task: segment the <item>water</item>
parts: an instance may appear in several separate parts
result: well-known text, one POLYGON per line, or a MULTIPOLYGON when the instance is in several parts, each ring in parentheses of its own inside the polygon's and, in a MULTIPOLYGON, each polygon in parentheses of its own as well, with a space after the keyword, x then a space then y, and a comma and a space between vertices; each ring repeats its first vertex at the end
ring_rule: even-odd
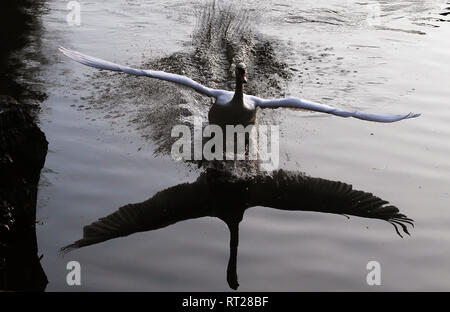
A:
MULTIPOLYGON (((449 136, 450 109, 448 105, 450 68, 450 25, 441 14, 447 5, 442 1, 355 2, 351 1, 280 1, 245 3, 246 8, 258 5, 258 31, 281 43, 290 51, 286 61, 294 74, 286 93, 350 109, 391 113, 421 112, 422 117, 393 124, 378 124, 314 113, 286 110, 277 113, 282 132, 280 143, 281 167, 316 177, 345 182, 389 201, 416 222, 411 236, 401 239, 389 224, 382 221, 309 212, 289 212, 259 207, 248 210, 241 224, 238 260, 240 291, 385 290, 449 290, 450 257, 449 210, 449 136), (382 286, 369 287, 366 282, 366 264, 373 259, 381 263, 382 286), (368 7, 380 3, 381 21, 367 19, 368 7)), ((114 119, 104 119, 105 111, 90 108, 87 98, 99 91, 91 82, 96 71, 70 61, 57 52, 57 46, 62 45, 113 61, 137 66, 148 59, 155 59, 188 48, 201 1, 129 1, 82 2, 81 26, 73 27, 66 24, 66 1, 49 1, 47 13, 43 15, 42 52, 50 61, 41 67, 41 79, 49 96, 43 105, 40 122, 49 142, 49 151, 41 180, 38 203, 38 240, 43 266, 49 278, 48 290, 163 291, 185 290, 227 291, 226 274, 229 232, 225 224, 216 218, 203 218, 182 222, 160 230, 141 233, 76 250, 63 257, 57 255, 60 248, 82 237, 82 227, 111 213, 121 206, 145 200, 164 188, 195 180, 201 171, 174 161, 168 156, 153 157, 157 144, 142 137, 142 132, 128 121, 134 107, 126 102, 114 119), (66 263, 71 260, 79 260, 82 270, 82 287, 71 287, 66 284, 66 263)))

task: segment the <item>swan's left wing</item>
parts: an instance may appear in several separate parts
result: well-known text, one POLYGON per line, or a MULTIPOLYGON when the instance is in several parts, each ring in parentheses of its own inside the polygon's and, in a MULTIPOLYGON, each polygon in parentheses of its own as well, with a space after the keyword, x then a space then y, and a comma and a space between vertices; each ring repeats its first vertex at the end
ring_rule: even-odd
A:
POLYGON ((183 85, 191 88, 202 94, 212 97, 216 97, 221 94, 220 90, 209 88, 185 76, 160 71, 137 69, 122 65, 117 64, 91 56, 86 55, 76 51, 67 49, 63 47, 59 47, 59 50, 68 57, 82 64, 99 69, 122 72, 130 75, 141 76, 146 76, 152 78, 163 80, 183 85))
POLYGON ((306 176, 282 170, 278 170, 267 176, 257 177, 248 187, 248 193, 246 199, 249 206, 258 206, 269 207, 282 210, 297 211, 312 211, 326 213, 358 216, 358 217, 378 219, 387 221, 393 225, 398 235, 403 237, 398 227, 409 235, 407 224, 414 226, 413 220, 401 213, 398 208, 392 205, 387 201, 380 198, 368 192, 353 189, 352 185, 338 181, 334 181, 306 176))
POLYGON ((281 107, 292 108, 299 108, 336 115, 342 117, 353 117, 359 119, 370 121, 388 123, 410 118, 414 118, 420 116, 420 114, 409 113, 403 115, 381 114, 375 114, 363 113, 355 111, 347 111, 330 106, 309 101, 297 98, 291 98, 267 100, 256 97, 252 97, 255 105, 261 108, 277 108, 281 107))

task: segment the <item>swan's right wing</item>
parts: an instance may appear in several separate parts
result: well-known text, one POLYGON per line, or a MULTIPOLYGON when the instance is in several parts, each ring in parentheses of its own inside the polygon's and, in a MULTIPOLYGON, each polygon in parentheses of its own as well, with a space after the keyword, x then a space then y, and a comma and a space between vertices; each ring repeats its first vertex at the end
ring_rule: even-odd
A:
POLYGON ((202 94, 212 97, 216 97, 221 94, 220 90, 209 88, 185 76, 159 71, 137 69, 117 64, 104 60, 83 54, 79 52, 61 47, 58 49, 68 57, 82 64, 99 69, 122 72, 130 75, 141 76, 146 76, 152 78, 163 80, 183 85, 191 88, 202 94))
POLYGON ((203 195, 206 193, 204 184, 194 183, 184 183, 159 192, 149 199, 140 203, 128 204, 107 216, 103 217, 89 225, 84 226, 83 231, 83 237, 74 243, 62 248, 61 251, 64 254, 74 249, 99 243, 115 238, 127 236, 134 233, 159 229, 181 221, 208 216, 210 212, 209 202, 210 198, 203 195))

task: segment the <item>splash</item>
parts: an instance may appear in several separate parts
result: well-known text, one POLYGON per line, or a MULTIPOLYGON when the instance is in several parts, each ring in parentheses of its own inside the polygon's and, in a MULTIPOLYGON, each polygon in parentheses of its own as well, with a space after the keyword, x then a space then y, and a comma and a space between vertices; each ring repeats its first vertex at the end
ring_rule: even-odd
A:
MULTIPOLYGON (((228 3, 214 1, 197 11, 198 18, 193 32, 191 46, 185 51, 180 51, 166 57, 147 61, 136 67, 147 68, 185 75, 209 87, 234 90, 234 73, 235 63, 246 62, 250 81, 246 87, 246 93, 266 97, 283 96, 287 86, 287 82, 291 76, 288 66, 281 60, 276 48, 279 43, 268 39, 255 31, 253 25, 258 24, 259 14, 255 10, 228 3)), ((156 144, 155 155, 169 155, 172 145, 176 139, 171 137, 171 129, 177 125, 188 125, 192 128, 194 117, 199 117, 206 123, 208 110, 212 104, 212 100, 191 90, 167 82, 99 72, 93 76, 92 84, 99 90, 88 99, 91 106, 107 112, 106 116, 112 120, 125 117, 129 126, 139 130, 142 136, 156 144)), ((275 123, 266 112, 265 118, 259 118, 260 122, 275 123)))

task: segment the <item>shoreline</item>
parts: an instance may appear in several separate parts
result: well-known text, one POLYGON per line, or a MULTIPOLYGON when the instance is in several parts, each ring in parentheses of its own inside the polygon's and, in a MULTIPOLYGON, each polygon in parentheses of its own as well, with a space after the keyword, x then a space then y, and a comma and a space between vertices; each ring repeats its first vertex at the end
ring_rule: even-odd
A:
POLYGON ((38 187, 41 170, 44 166, 48 145, 45 135, 40 129, 36 122, 41 103, 46 97, 45 92, 36 89, 27 81, 18 82, 16 78, 25 66, 19 55, 22 50, 29 45, 32 40, 40 37, 40 33, 35 34, 35 28, 40 22, 40 11, 45 2, 24 0, 3 5, 0 15, 0 29, 8 29, 0 34, 2 42, 6 43, 0 54, 0 67, 2 74, 0 81, 0 177, 0 245, 0 290, 17 291, 44 291, 48 283, 47 278, 40 263, 36 235, 36 207, 38 187))

